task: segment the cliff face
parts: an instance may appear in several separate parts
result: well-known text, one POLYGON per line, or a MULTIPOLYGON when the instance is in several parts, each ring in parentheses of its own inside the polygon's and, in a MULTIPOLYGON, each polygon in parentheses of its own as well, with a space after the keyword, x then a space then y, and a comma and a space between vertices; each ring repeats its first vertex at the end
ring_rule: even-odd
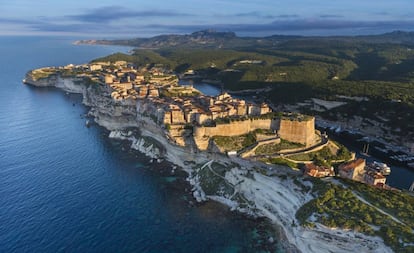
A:
POLYGON ((26 84, 27 84, 38 87, 55 87, 57 82, 58 76, 56 75, 51 75, 47 78, 43 78, 37 79, 34 78, 33 75, 32 71, 29 71, 26 75, 24 81, 22 81, 26 84))
MULTIPOLYGON (((156 160, 163 158, 181 167, 190 174, 188 180, 193 187, 193 194, 196 199, 202 201, 209 199, 221 202, 237 210, 256 216, 265 216, 282 227, 286 234, 286 244, 292 243, 304 252, 347 252, 351 249, 356 252, 366 252, 368 247, 376 252, 389 252, 383 243, 375 238, 362 237, 365 244, 352 239, 352 235, 346 233, 342 236, 335 235, 338 239, 333 238, 328 240, 326 234, 333 236, 329 231, 312 230, 296 226, 291 226, 292 221, 296 221, 295 214, 299 207, 312 198, 293 182, 293 177, 286 177, 286 173, 281 170, 272 169, 273 176, 268 176, 257 172, 255 167, 260 168, 265 171, 271 165, 266 165, 236 158, 229 159, 223 156, 209 154, 205 152, 193 153, 188 149, 174 145, 166 138, 167 134, 154 117, 158 111, 157 106, 151 103, 147 103, 143 100, 134 101, 130 100, 114 101, 103 86, 95 85, 89 85, 76 78, 63 78, 56 75, 46 79, 36 80, 27 79, 25 83, 39 87, 58 87, 68 92, 79 93, 83 95, 83 103, 91 108, 90 113, 98 124, 112 131, 109 137, 132 141, 131 147, 156 160), (139 135, 131 131, 125 131, 129 126, 139 130, 139 135), (206 183, 210 184, 215 181, 220 184, 202 188, 206 183), (198 170, 194 165, 204 164, 198 170), (274 177, 275 173, 281 173, 280 177, 274 177), (214 160, 220 161, 213 167, 214 160), (220 168, 224 171, 214 171, 220 168), (340 246, 335 246, 338 240, 340 246), (217 176, 217 180, 210 179, 217 176), (205 193, 209 188, 211 192, 205 193), (321 245, 325 247, 321 251, 321 245), (227 187, 229 191, 224 191, 227 187)), ((249 126, 239 126, 238 131, 246 131, 255 128, 274 127, 275 122, 269 121, 263 121, 251 122, 249 126)), ((222 131, 226 134, 230 134, 233 130, 223 126, 223 129, 215 130, 206 130, 198 134, 201 138, 209 131, 209 134, 218 134, 210 131, 222 131)), ((291 131, 295 132, 295 126, 293 122, 291 131)), ((291 244, 286 247, 292 249, 291 244)), ((313 129, 309 125, 308 130, 313 129)), ((309 183, 300 181, 304 184, 309 183)), ((286 127, 290 127, 289 123, 286 127)))
POLYGON ((123 129, 127 127, 136 127, 137 123, 136 119, 137 113, 135 101, 131 100, 119 101, 114 101, 110 96, 106 88, 97 84, 88 85, 84 78, 78 77, 63 77, 58 74, 52 74, 45 78, 34 79, 32 71, 27 73, 24 82, 27 84, 38 87, 54 87, 59 88, 67 92, 82 94, 83 96, 83 103, 91 108, 88 114, 94 117, 95 122, 109 130, 123 129))
POLYGON ((136 107, 134 101, 126 100, 128 101, 114 101, 107 93, 105 97, 105 92, 102 88, 98 88, 94 87, 90 87, 85 89, 83 103, 91 108, 89 115, 94 116, 95 122, 109 130, 114 130, 123 129, 129 127, 137 127, 137 119, 136 121, 137 113, 136 107))
POLYGON ((47 77, 43 78, 35 79, 33 76, 32 72, 28 72, 24 80, 24 83, 34 86, 39 87, 55 87, 60 88, 68 92, 75 93, 84 93, 85 89, 85 85, 80 85, 84 82, 84 78, 72 77, 67 77, 63 78, 58 74, 52 74, 47 77))
POLYGON ((90 108, 89 115, 94 117, 95 122, 99 125, 111 131, 110 137, 115 138, 128 140, 132 142, 131 147, 139 151, 152 158, 157 158, 162 157, 171 162, 189 171, 190 168, 184 164, 184 161, 193 161, 196 159, 200 162, 205 162, 207 159, 205 155, 199 153, 196 158, 189 150, 184 147, 178 147, 170 142, 167 138, 168 133, 158 123, 163 116, 156 104, 148 102, 144 100, 126 100, 116 101, 112 99, 107 88, 103 86, 96 84, 91 85, 82 78, 66 77, 62 77, 57 74, 42 79, 34 80, 30 71, 26 76, 25 83, 31 85, 38 87, 57 87, 67 92, 83 94, 83 103, 90 108), (119 133, 128 128, 139 129, 139 134, 131 136, 125 136, 119 133))

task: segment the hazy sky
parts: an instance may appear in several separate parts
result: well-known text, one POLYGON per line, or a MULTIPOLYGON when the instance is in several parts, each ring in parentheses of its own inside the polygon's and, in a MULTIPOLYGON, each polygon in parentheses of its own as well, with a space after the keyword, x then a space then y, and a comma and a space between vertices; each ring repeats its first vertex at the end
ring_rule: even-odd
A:
POLYGON ((0 35, 14 34, 18 35, 35 34, 78 35, 101 38, 110 37, 145 37, 168 33, 190 33, 194 31, 210 28, 222 31, 233 31, 242 36, 255 35, 290 34, 321 35, 364 34, 382 33, 397 30, 414 30, 414 0, 291 0, 287 1, 269 0, 191 0, 98 0, 0 0, 0 35))

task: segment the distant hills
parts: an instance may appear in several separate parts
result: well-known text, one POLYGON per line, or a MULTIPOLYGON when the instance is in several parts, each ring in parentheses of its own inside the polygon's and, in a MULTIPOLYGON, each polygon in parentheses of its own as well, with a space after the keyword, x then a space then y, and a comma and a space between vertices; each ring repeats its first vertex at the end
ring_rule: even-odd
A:
POLYGON ((76 41, 75 44, 92 44, 115 45, 122 45, 150 49, 176 47, 205 48, 242 48, 258 46, 261 47, 271 47, 285 41, 306 40, 320 41, 333 40, 337 40, 349 42, 386 43, 414 45, 414 32, 394 31, 394 32, 377 35, 351 36, 330 36, 326 37, 314 36, 298 36, 276 35, 265 37, 239 37, 233 32, 220 32, 213 30, 204 30, 184 35, 169 34, 171 35, 161 35, 149 38, 139 38, 115 40, 84 40, 76 41))
MULTIPOLYGON (((150 49, 172 47, 210 48, 230 48, 248 46, 253 46, 258 43, 260 43, 263 38, 243 37, 239 37, 233 32, 220 32, 213 30, 204 30, 202 31, 198 31, 190 34, 182 35, 177 35, 173 34, 167 35, 161 35, 149 38, 140 38, 117 40, 83 40, 75 42, 75 44, 92 44, 115 45, 122 45, 150 49)), ((270 43, 274 40, 298 38, 296 36, 274 36, 266 38, 265 43, 270 43)))
MULTIPOLYGON (((142 38, 122 40, 105 40, 79 41, 78 43, 136 46, 129 54, 118 53, 101 58, 94 61, 115 61, 122 60, 130 62, 141 68, 162 67, 173 70, 176 74, 182 74, 189 70, 194 71, 199 81, 218 83, 226 90, 237 92, 256 89, 255 94, 276 105, 282 106, 315 98, 337 100, 339 95, 349 97, 367 97, 370 101, 365 101, 363 110, 360 103, 351 103, 346 107, 342 107, 333 112, 327 112, 324 116, 337 121, 337 115, 359 116, 376 120, 376 114, 389 119, 389 126, 406 139, 414 138, 414 120, 414 33, 399 31, 379 35, 315 37, 277 35, 265 37, 238 37, 234 32, 217 32, 213 30, 205 30, 186 35, 163 35, 150 38, 142 38), (401 124, 402 120, 408 124, 401 124)), ((302 112, 314 114, 305 106, 302 112)))

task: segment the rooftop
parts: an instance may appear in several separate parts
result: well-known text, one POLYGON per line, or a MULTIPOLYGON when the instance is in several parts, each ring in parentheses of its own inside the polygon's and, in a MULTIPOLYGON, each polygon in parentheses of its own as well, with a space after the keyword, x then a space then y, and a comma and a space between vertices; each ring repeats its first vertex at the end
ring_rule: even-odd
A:
POLYGON ((340 169, 345 170, 350 170, 362 165, 366 163, 365 159, 358 158, 358 159, 348 162, 344 163, 339 166, 340 169))

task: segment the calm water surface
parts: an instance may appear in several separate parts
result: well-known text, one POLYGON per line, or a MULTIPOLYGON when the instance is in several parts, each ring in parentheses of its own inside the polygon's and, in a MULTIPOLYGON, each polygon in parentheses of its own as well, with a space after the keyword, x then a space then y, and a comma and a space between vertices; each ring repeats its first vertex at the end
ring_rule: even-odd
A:
POLYGON ((215 85, 213 85, 201 82, 195 82, 191 80, 180 80, 179 84, 180 83, 182 85, 193 85, 194 87, 195 88, 204 94, 210 96, 216 96, 220 94, 221 93, 221 89, 219 86, 215 85))
POLYGON ((0 252, 250 252, 257 251, 261 240, 257 227, 264 226, 264 222, 252 221, 231 213, 227 209, 212 203, 198 207, 188 204, 191 199, 184 186, 176 183, 178 179, 164 176, 158 171, 169 165, 154 166, 141 157, 123 150, 122 144, 106 139, 107 133, 98 127, 86 128, 83 116, 87 110, 80 104, 80 96, 70 95, 51 88, 34 88, 20 84, 26 71, 38 67, 85 63, 95 58, 119 51, 126 52, 127 48, 99 46, 73 46, 67 38, 30 37, 0 37, 0 87, 0 252))

